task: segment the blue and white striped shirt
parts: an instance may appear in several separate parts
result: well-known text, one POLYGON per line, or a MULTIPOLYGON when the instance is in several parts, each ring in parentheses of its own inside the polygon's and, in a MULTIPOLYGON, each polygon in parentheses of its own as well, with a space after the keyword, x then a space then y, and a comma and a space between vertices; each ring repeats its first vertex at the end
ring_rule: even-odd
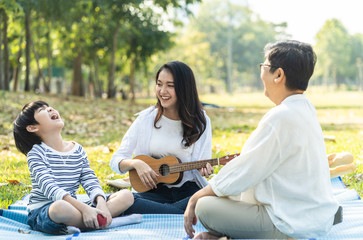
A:
POLYGON ((72 150, 68 152, 59 152, 53 149, 42 142, 41 144, 35 144, 27 155, 27 161, 30 173, 32 184, 31 194, 28 206, 28 211, 36 209, 50 202, 63 199, 63 197, 69 194, 76 199, 76 192, 80 185, 84 188, 90 198, 91 202, 94 203, 97 196, 102 195, 106 200, 105 195, 93 170, 90 168, 87 156, 82 146, 76 143, 72 150))

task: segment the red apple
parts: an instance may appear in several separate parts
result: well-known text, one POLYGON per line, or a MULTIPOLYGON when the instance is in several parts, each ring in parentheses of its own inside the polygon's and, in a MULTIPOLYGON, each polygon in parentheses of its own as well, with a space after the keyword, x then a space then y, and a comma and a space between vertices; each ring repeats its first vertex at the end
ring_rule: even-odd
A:
POLYGON ((98 213, 97 218, 98 222, 100 227, 105 226, 107 222, 107 218, 103 217, 103 215, 99 214, 98 213))

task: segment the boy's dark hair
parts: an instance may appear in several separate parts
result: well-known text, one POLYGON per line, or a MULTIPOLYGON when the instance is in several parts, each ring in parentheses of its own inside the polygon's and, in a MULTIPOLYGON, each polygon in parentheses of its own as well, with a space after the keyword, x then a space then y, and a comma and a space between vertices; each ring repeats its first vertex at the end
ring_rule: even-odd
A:
POLYGON ((286 41, 282 41, 275 43, 266 45, 264 50, 266 59, 268 59, 271 65, 270 72, 272 73, 278 68, 283 68, 286 78, 286 87, 290 90, 301 90, 305 91, 308 86, 309 80, 313 73, 317 58, 310 44, 305 43, 293 40, 288 40, 286 41))
POLYGON ((15 142, 17 149, 25 155, 31 150, 34 144, 41 144, 42 139, 34 133, 30 132, 26 129, 28 125, 33 125, 40 124, 34 119, 34 114, 36 110, 44 106, 49 106, 49 104, 43 101, 34 101, 36 102, 31 102, 25 105, 13 123, 13 133, 15 142))
MULTIPOLYGON (((157 82, 159 75, 162 70, 166 70, 172 75, 174 80, 174 84, 177 100, 178 113, 180 118, 182 122, 183 130, 183 143, 185 147, 189 147, 198 140, 205 130, 206 128, 206 119, 203 112, 202 105, 199 99, 196 84, 195 78, 192 70, 189 66, 182 62, 178 61, 173 61, 163 65, 157 72, 155 81, 157 82)), ((154 126, 157 128, 156 124, 160 119, 163 112, 163 108, 158 98, 156 106, 158 109, 158 113, 154 121, 154 126)))

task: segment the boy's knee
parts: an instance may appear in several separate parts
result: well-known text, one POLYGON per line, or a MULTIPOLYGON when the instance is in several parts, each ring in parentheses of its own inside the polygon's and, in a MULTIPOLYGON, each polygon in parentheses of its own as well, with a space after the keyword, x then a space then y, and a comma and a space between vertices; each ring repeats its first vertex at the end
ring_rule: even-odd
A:
POLYGON ((54 202, 50 205, 49 209, 49 213, 59 213, 64 212, 66 207, 67 207, 67 202, 63 200, 58 200, 54 202))
POLYGON ((131 206, 134 202, 134 197, 131 191, 127 190, 123 190, 125 191, 126 199, 126 200, 128 204, 129 205, 131 206))
POLYGON ((124 189, 125 190, 120 190, 117 194, 117 196, 119 200, 120 201, 125 204, 129 206, 131 206, 134 202, 134 197, 131 191, 124 189))
POLYGON ((72 205, 67 202, 63 200, 58 200, 56 201, 50 205, 48 212, 49 216, 53 221, 56 219, 64 218, 65 215, 69 214, 69 213, 73 207, 72 205))

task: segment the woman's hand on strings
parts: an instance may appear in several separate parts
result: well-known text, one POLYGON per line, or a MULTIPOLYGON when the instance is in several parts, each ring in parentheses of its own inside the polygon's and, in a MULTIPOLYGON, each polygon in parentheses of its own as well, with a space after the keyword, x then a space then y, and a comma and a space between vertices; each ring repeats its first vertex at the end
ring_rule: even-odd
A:
POLYGON ((207 162, 206 167, 199 169, 200 174, 203 176, 207 177, 208 178, 214 171, 214 169, 209 162, 208 164, 207 162))

